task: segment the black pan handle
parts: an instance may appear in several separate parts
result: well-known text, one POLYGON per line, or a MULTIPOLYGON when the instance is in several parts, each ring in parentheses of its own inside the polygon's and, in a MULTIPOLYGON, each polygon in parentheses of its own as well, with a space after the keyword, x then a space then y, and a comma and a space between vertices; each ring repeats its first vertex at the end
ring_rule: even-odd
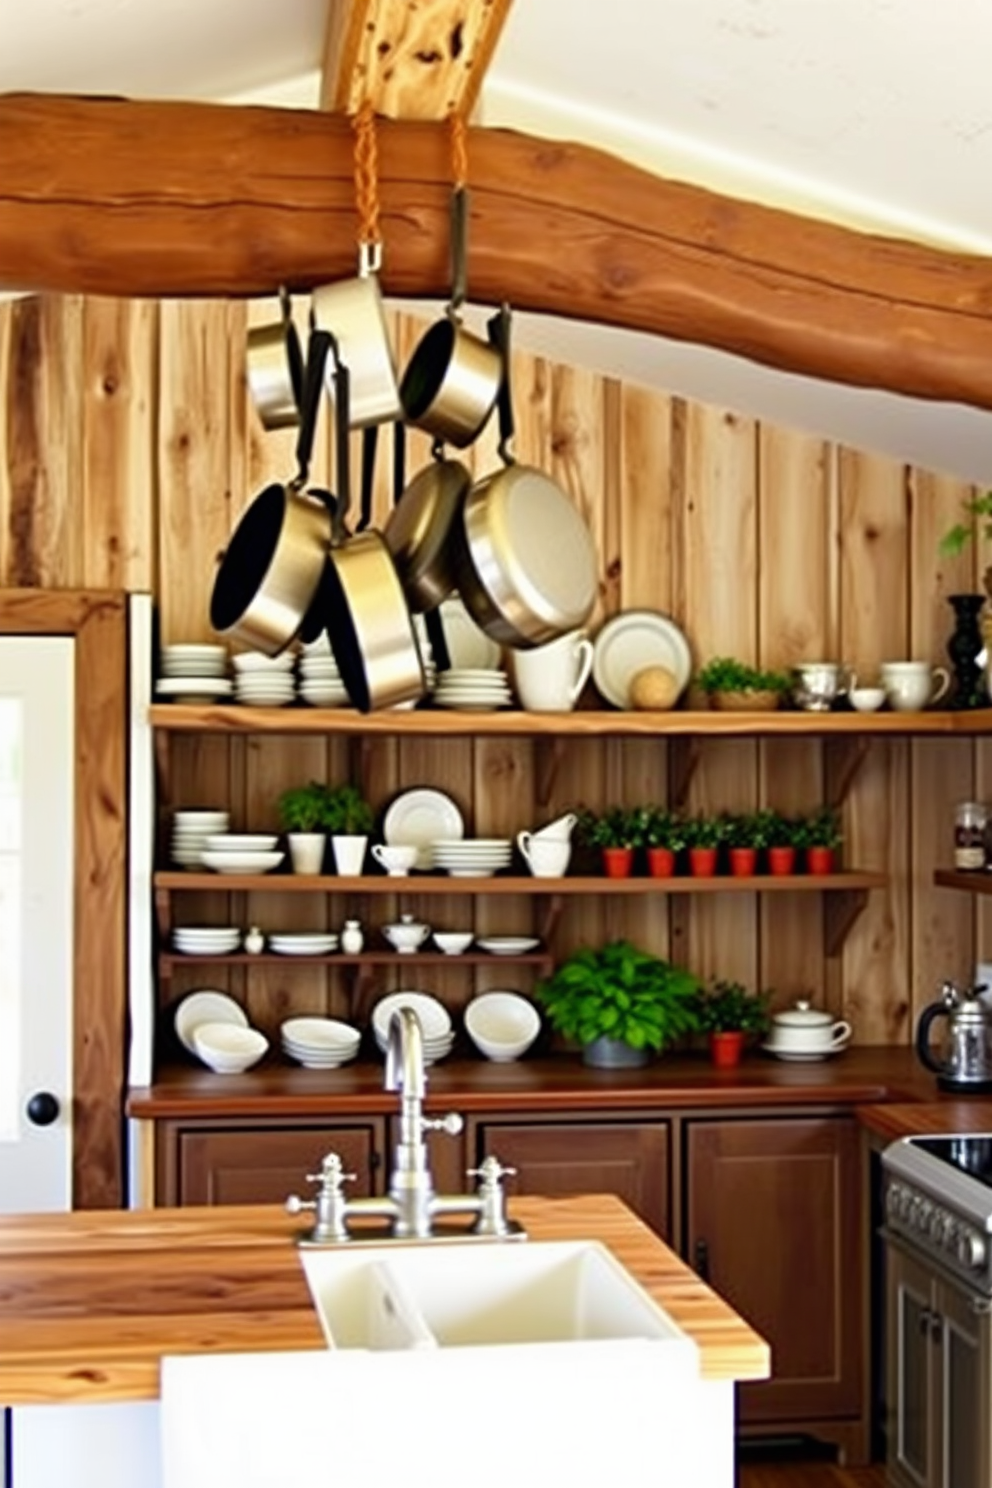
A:
POLYGON ((349 509, 351 480, 350 465, 350 375, 348 367, 340 358, 335 344, 334 396, 337 500, 332 527, 332 543, 337 547, 348 535, 344 520, 349 509))
POLYGON ((450 319, 459 320, 458 314, 467 296, 467 241, 468 195, 466 187, 458 186, 452 192, 450 206, 450 235, 452 258, 452 289, 447 312, 450 319))
POLYGON ((510 447, 515 431, 512 397, 510 359, 510 307, 505 302, 487 324, 488 341, 501 353, 502 373, 497 402, 499 425, 499 439, 498 450, 501 461, 508 466, 515 464, 515 457, 510 447))
POLYGON ((301 489, 306 482, 313 446, 324 374, 327 358, 334 347, 333 337, 328 331, 312 328, 309 336, 300 425, 296 449, 298 473, 294 484, 301 489))
POLYGON ((280 286, 278 291, 283 323, 284 343, 293 397, 298 414, 302 414, 306 373, 300 341, 292 316, 292 304, 290 295, 286 286, 280 286))
POLYGON ((356 531, 364 531, 369 527, 372 517, 372 504, 378 436, 378 425, 368 425, 363 431, 362 446, 361 494, 360 518, 356 527, 356 531))

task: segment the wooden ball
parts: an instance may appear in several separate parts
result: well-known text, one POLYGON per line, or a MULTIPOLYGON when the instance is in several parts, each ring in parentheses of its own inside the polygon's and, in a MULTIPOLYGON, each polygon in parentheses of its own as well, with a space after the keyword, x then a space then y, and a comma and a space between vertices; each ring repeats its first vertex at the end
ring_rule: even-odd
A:
POLYGON ((664 710, 673 707, 678 697, 678 688, 677 679, 669 669, 659 666, 650 666, 637 672, 631 681, 629 697, 631 708, 647 710, 664 710))

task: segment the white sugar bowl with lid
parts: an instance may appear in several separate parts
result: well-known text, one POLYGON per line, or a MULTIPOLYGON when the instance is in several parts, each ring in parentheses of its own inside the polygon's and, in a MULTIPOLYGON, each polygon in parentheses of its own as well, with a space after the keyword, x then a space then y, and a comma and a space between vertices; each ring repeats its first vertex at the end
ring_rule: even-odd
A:
POLYGON ((808 999, 798 999, 791 1008, 781 1011, 772 1017, 770 1035, 763 1047, 766 1051, 786 1060, 815 1060, 827 1057, 845 1047, 851 1036, 851 1025, 843 1020, 835 1020, 831 1013, 813 1008, 808 999))

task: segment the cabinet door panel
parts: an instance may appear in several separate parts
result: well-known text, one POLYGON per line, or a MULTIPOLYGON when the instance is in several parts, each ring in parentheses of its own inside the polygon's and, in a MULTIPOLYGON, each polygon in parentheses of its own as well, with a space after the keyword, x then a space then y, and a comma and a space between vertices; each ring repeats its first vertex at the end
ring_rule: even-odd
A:
POLYGON ((929 1271, 890 1244, 886 1251, 887 1320, 887 1436, 890 1478, 897 1484, 921 1485, 931 1482, 935 1449, 931 1402, 932 1397, 930 1324, 932 1283, 929 1271))
POLYGON ((608 1193, 618 1195, 664 1238, 669 1238, 669 1135, 666 1123, 613 1123, 599 1122, 547 1123, 519 1125, 486 1123, 478 1125, 474 1142, 470 1132, 469 1150, 475 1150, 478 1160, 493 1151, 504 1164, 517 1168, 517 1176, 509 1181, 508 1192, 530 1195, 567 1196, 592 1193, 608 1193))
POLYGON ((979 1488, 988 1483, 992 1448, 992 1426, 988 1407, 990 1387, 989 1344, 990 1323, 988 1314, 975 1310, 974 1298, 947 1283, 935 1284, 935 1304, 941 1327, 934 1341, 937 1357, 934 1362, 935 1385, 934 1410, 943 1420, 936 1482, 943 1488, 979 1488))
POLYGON ((311 1198, 315 1187, 306 1181, 307 1174, 318 1171, 322 1157, 329 1151, 337 1151, 347 1171, 356 1174, 355 1181, 348 1185, 348 1193, 356 1196, 373 1192, 373 1174, 382 1142, 373 1123, 347 1127, 184 1131, 179 1138, 179 1204, 229 1204, 282 1203, 291 1192, 311 1198))
POLYGON ((741 1387, 741 1418, 748 1423, 775 1420, 826 1418, 858 1413, 861 1391, 860 1321, 862 1314, 864 1262, 862 1253, 859 1143, 856 1122, 847 1118, 815 1117, 691 1122, 688 1131, 688 1256, 706 1255, 709 1281, 772 1345, 772 1380, 741 1387))

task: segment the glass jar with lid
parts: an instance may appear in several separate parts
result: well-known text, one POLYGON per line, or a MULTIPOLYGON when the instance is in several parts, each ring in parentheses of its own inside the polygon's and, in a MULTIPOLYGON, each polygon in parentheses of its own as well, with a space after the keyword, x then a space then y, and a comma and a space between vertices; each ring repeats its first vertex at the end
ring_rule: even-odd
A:
POLYGON ((989 816, 988 808, 984 804, 970 801, 958 803, 955 812, 954 852, 955 869, 964 871, 984 870, 986 858, 985 840, 989 816))

